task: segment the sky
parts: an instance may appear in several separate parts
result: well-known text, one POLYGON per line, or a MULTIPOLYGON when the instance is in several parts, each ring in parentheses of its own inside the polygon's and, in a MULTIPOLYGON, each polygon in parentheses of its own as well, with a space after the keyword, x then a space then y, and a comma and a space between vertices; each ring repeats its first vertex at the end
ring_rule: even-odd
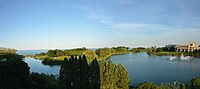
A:
POLYGON ((106 47, 118 46, 139 47, 163 46, 167 44, 186 44, 189 42, 196 42, 200 44, 200 0, 0 0, 0 47, 14 48, 19 50, 42 49, 69 48, 85 47, 89 48, 106 47))

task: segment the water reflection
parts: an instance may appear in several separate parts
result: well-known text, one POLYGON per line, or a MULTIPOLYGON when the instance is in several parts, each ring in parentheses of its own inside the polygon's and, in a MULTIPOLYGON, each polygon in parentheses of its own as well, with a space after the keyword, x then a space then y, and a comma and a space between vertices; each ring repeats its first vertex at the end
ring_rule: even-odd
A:
POLYGON ((33 72, 43 73, 48 74, 59 75, 60 66, 52 66, 44 65, 40 62, 42 61, 37 59, 31 58, 26 58, 24 61, 29 64, 27 65, 30 67, 30 71, 33 72))

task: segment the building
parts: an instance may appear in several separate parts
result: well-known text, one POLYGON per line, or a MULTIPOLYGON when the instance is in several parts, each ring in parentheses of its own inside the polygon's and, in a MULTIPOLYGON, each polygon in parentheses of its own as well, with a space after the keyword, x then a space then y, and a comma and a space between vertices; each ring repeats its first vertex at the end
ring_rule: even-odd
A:
POLYGON ((193 52, 195 50, 199 50, 200 48, 200 46, 195 42, 190 42, 189 44, 185 45, 176 45, 175 47, 177 52, 193 52))

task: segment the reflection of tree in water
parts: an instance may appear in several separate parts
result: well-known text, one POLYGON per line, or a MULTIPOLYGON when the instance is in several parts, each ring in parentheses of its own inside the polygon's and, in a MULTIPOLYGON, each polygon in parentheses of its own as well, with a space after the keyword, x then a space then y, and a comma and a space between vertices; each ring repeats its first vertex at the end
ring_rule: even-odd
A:
POLYGON ((64 62, 61 67, 60 72, 59 80, 61 85, 63 85, 63 88, 72 89, 112 89, 128 89, 129 87, 129 80, 127 71, 124 68, 120 63, 118 66, 117 66, 112 63, 113 62, 106 63, 104 60, 99 62, 98 64, 98 61, 96 59, 91 62, 93 63, 88 64, 87 61, 86 57, 84 56, 78 58, 73 56, 70 57, 72 58, 66 59, 65 58, 64 62))

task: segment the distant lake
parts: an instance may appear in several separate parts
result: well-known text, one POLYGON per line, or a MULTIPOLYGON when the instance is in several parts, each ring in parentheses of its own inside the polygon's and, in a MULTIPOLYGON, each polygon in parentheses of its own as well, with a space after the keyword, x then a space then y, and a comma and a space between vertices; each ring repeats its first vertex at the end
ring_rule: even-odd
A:
POLYGON ((32 55, 39 54, 43 52, 47 52, 49 50, 17 50, 17 52, 15 53, 22 55, 32 55))
MULTIPOLYGON (((17 52, 15 53, 22 55, 32 55, 39 54, 43 52, 47 52, 49 50, 17 50, 17 52)), ((87 48, 94 51, 98 49, 99 48, 87 48)), ((60 49, 63 50, 67 50, 65 49, 60 49)))
MULTIPOLYGON (((200 76, 200 59, 198 58, 194 58, 191 60, 187 60, 183 61, 179 60, 168 60, 169 58, 169 56, 150 56, 143 52, 144 53, 131 54, 133 53, 121 55, 116 55, 112 56, 106 60, 111 60, 114 62, 113 63, 117 64, 121 63, 127 70, 129 74, 129 76, 131 80, 131 84, 136 84, 147 81, 153 82, 159 84, 162 82, 172 82, 177 80, 181 82, 188 82, 190 81, 192 77, 199 76, 200 76)), ((38 60, 31 58, 26 58, 25 61, 26 62, 28 63, 31 72, 36 72, 50 74, 59 75, 60 66, 53 66, 43 65, 40 60, 38 60)))

